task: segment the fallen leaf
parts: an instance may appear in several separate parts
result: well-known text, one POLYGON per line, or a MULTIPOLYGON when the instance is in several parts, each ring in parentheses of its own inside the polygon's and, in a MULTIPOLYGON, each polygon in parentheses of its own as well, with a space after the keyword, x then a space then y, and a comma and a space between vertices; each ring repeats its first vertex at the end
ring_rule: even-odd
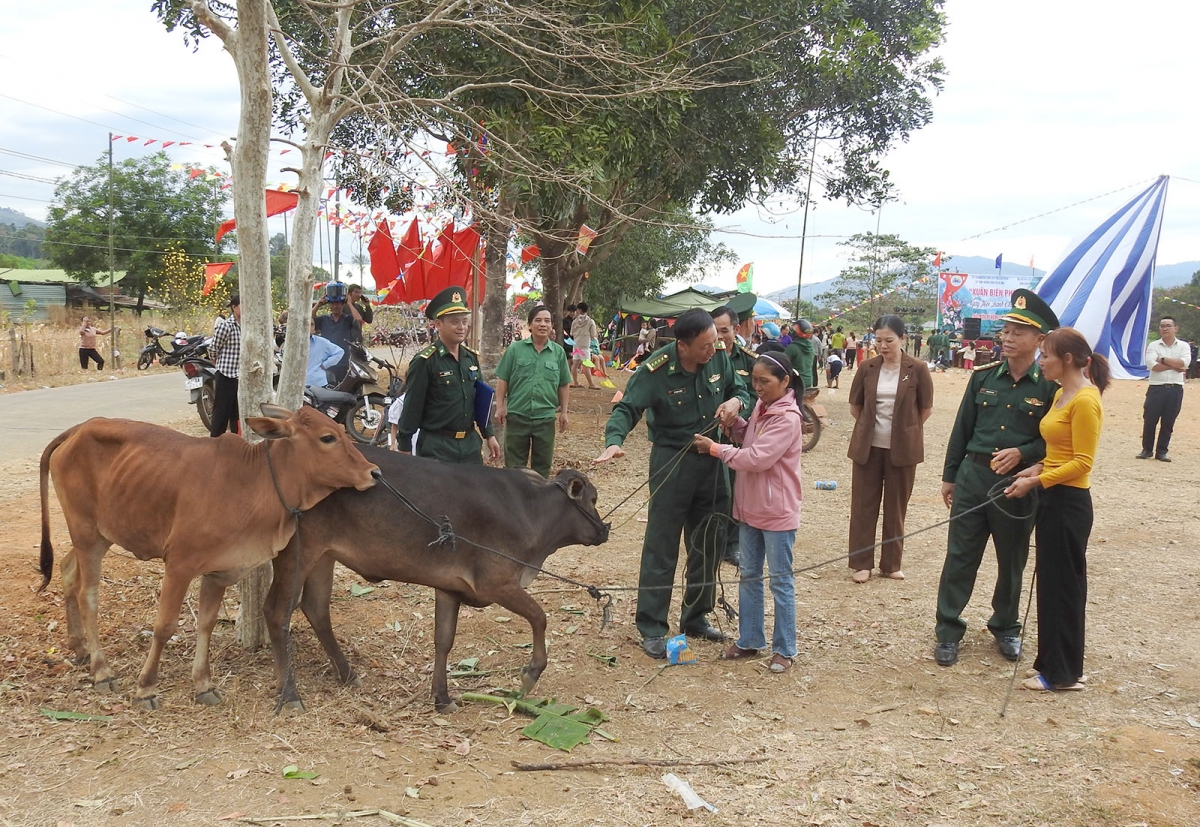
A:
POLYGON ((450 721, 443 717, 435 717, 431 720, 434 724, 440 727, 448 727, 451 725, 450 721))
POLYGON ((217 821, 230 821, 235 820, 242 817, 247 814, 243 811, 236 811, 223 816, 218 818, 217 821))
POLYGON ((174 769, 178 771, 185 770, 199 763, 202 759, 202 757, 195 757, 181 762, 174 766, 174 769))
POLYGON ((372 754, 381 759, 387 760, 387 756, 385 752, 378 748, 372 748, 372 754))
POLYGON ((360 586, 356 583, 350 583, 350 593, 352 597, 362 596, 370 593, 376 590, 375 587, 364 587, 360 586))
POLYGON ((103 799, 86 799, 82 800, 77 800, 73 802, 73 805, 77 807, 91 809, 97 809, 105 806, 107 802, 103 799))
POLYGON ((497 616, 493 618, 494 622, 501 623, 506 623, 511 621, 511 618, 507 616, 497 616))
POLYGON ((240 779, 248 775, 252 771, 247 768, 242 768, 231 771, 227 774, 227 778, 235 780, 240 779))
POLYGON ((419 790, 414 787, 405 787, 405 795, 411 798, 415 799, 419 799, 419 790))
POLYGON ((282 773, 284 778, 289 779, 310 780, 318 777, 320 774, 312 771, 300 771, 297 765, 289 765, 283 768, 282 773))
POLYGON ((470 754, 471 745, 469 739, 463 739, 454 749, 455 754, 465 757, 470 754))
POLYGON ((963 756, 958 754, 955 754, 950 756, 943 756, 940 760, 947 763, 960 766, 969 763, 968 759, 963 756))

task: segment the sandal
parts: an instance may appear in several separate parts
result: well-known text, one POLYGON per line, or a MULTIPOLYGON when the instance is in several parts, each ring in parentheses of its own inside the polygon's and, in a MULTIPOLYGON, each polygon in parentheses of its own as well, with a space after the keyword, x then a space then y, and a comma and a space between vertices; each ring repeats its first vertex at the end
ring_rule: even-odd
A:
POLYGON ((774 654, 769 664, 770 671, 774 673, 781 673, 785 672, 792 666, 793 660, 779 654, 774 654))
POLYGON ((758 650, 752 649, 744 649, 733 643, 721 656, 721 660, 732 660, 743 659, 753 657, 758 654, 758 650))
POLYGON ((867 582, 871 576, 871 569, 865 570, 856 570, 852 575, 852 581, 859 584, 867 582))
POLYGON ((1056 686, 1048 682, 1043 675, 1039 674, 1022 682, 1023 688, 1035 691, 1080 691, 1085 688, 1083 684, 1079 682, 1069 685, 1056 686))
MULTIPOLYGON (((1030 669, 1025 672, 1025 677, 1030 678, 1040 677, 1040 672, 1035 669, 1030 669)), ((1078 679, 1077 683, 1082 684, 1086 684, 1089 678, 1085 675, 1081 675, 1078 679)))
POLYGON ((900 581, 906 580, 904 573, 900 570, 896 570, 896 571, 884 573, 884 576, 889 579, 900 581))

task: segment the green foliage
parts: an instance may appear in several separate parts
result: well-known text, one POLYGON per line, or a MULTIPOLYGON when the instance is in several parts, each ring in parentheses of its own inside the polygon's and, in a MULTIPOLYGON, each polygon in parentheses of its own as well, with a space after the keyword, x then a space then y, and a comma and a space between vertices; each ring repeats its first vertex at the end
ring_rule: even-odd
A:
POLYGON ((47 263, 43 260, 42 244, 45 234, 45 228, 36 223, 27 223, 19 226, 13 223, 0 225, 0 262, 15 261, 23 263, 8 263, 0 265, 20 269, 30 269, 47 268, 47 263))
POLYGON ((27 270, 38 269, 49 269, 49 261, 41 259, 32 259, 16 255, 0 254, 0 269, 23 269, 27 270))
POLYGON ((869 232, 857 234, 840 244, 851 251, 850 263, 840 274, 829 291, 817 297, 830 313, 837 313, 849 308, 856 308, 839 317, 838 322, 849 329, 865 330, 881 315, 897 312, 896 307, 920 308, 920 312, 901 314, 910 323, 934 317, 937 285, 934 279, 905 290, 897 289, 933 274, 931 260, 935 252, 933 248, 915 247, 893 234, 876 235, 869 232))
MULTIPOLYGON (((121 161, 114 167, 112 189, 115 269, 127 271, 122 288, 140 297, 163 282, 164 255, 175 248, 193 257, 214 253, 214 232, 222 217, 227 192, 203 180, 191 180, 185 170, 171 170, 171 161, 164 153, 121 161)), ((56 187, 54 202, 49 210, 44 249, 52 262, 82 282, 94 285, 97 273, 108 270, 109 202, 108 164, 106 156, 91 166, 79 167, 56 187)))
POLYGON ((594 307, 593 318, 606 319, 616 313, 623 298, 653 297, 661 292, 666 282, 702 280, 722 263, 732 263, 737 257, 724 246, 710 241, 711 223, 682 210, 674 210, 667 216, 670 223, 636 224, 616 242, 610 255, 597 267, 590 270, 584 297, 594 307))
POLYGON ((1154 291, 1152 304, 1153 310, 1149 328, 1150 339, 1158 339, 1157 322, 1163 316, 1171 316, 1176 319, 1179 329, 1177 335, 1181 338, 1192 342, 1200 338, 1200 312, 1197 308, 1200 304, 1200 271, 1196 271, 1188 285, 1154 291))

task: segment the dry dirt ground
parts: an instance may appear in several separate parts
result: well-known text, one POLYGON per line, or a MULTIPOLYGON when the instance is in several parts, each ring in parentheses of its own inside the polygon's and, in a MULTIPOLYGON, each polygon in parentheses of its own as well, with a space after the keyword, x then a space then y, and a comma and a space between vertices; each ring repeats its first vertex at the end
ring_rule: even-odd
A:
MULTIPOLYGON (((228 621, 214 635, 213 667, 226 703, 219 707, 193 706, 189 685, 194 595, 183 610, 180 634, 163 659, 162 709, 151 713, 131 708, 128 694, 146 650, 162 568, 113 551, 107 556, 100 611, 104 644, 123 681, 120 695, 96 695, 86 671, 64 660, 65 626, 58 575, 47 592, 35 595, 39 513, 34 463, 0 465, 0 618, 0 820, 7 824, 218 824, 241 818, 288 825, 288 818, 380 808, 431 824, 671 824, 691 817, 715 823, 874 825, 1181 825, 1200 824, 1200 567, 1197 518, 1190 507, 1200 475, 1199 385, 1189 385, 1169 464, 1136 461, 1144 383, 1120 383, 1107 394, 1105 431, 1093 483, 1097 517, 1091 545, 1086 692, 1054 695, 1015 690, 1005 718, 998 716, 1012 673, 985 629, 995 564, 986 560, 967 616, 970 627, 958 666, 940 669, 931 658, 934 599, 944 551, 944 526, 909 540, 904 565, 908 580, 852 584, 840 562, 797 578, 800 657, 787 675, 772 675, 762 662, 724 663, 715 644, 697 644, 699 664, 661 669, 638 649, 630 594, 618 595, 613 626, 600 630, 600 614, 588 596, 541 577, 531 587, 549 614, 550 664, 535 694, 603 709, 618 743, 596 740, 564 755, 519 735, 528 720, 487 704, 440 717, 427 701, 432 652, 433 596, 429 590, 395 583, 352 597, 356 576, 339 569, 333 613, 337 632, 363 676, 363 689, 340 688, 306 622, 297 619, 298 681, 308 712, 276 717, 269 654, 240 652, 228 621), (630 766, 551 772, 518 772, 509 762, 596 758, 708 759, 765 756, 765 763, 674 769, 720 812, 691 814, 660 780, 662 769, 630 766), (110 715, 108 723, 53 721, 42 709, 110 715), (320 774, 313 780, 284 779, 281 769, 291 764, 320 774), (613 667, 590 655, 616 655, 613 667)), ((807 490, 796 565, 823 561, 844 550, 849 506, 847 383, 826 400, 834 423, 804 462, 807 490), (838 479, 836 492, 811 490, 816 479, 838 479)), ((524 622, 495 607, 464 612, 452 660, 477 657, 488 676, 457 681, 457 690, 511 689, 531 635, 524 622)), ((549 565, 581 581, 633 584, 644 526, 644 490, 614 516, 615 531, 606 547, 561 549, 549 565)), ((910 530, 945 519, 939 496, 940 456, 966 379, 959 372, 936 375, 937 402, 909 516, 910 530)), ((559 463, 582 468, 599 451, 609 392, 575 391, 571 433, 560 442, 559 463)), ((644 480, 649 446, 640 427, 628 442, 629 456, 593 473, 604 510, 644 480)), ((52 495, 52 527, 60 558, 68 539, 52 495)), ((736 598, 735 572, 723 566, 730 596, 736 598)), ((383 824, 379 816, 362 816, 350 824, 383 824)), ((226 614, 237 612, 232 590, 226 614)))

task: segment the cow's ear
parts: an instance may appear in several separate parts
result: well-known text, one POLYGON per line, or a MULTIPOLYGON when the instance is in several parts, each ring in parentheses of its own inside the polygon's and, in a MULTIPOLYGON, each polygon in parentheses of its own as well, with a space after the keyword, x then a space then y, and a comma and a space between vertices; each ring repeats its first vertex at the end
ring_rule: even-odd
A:
POLYGON ((289 438, 295 434, 295 426, 289 420, 266 417, 251 417, 246 420, 246 424, 257 434, 262 438, 270 440, 289 438))
POLYGON ((569 497, 576 500, 581 499, 587 483, 585 478, 578 476, 573 476, 567 482, 566 487, 566 491, 569 497))
POLYGON ((284 407, 269 403, 260 403, 260 410, 263 416, 275 419, 289 419, 293 414, 293 412, 284 407))

